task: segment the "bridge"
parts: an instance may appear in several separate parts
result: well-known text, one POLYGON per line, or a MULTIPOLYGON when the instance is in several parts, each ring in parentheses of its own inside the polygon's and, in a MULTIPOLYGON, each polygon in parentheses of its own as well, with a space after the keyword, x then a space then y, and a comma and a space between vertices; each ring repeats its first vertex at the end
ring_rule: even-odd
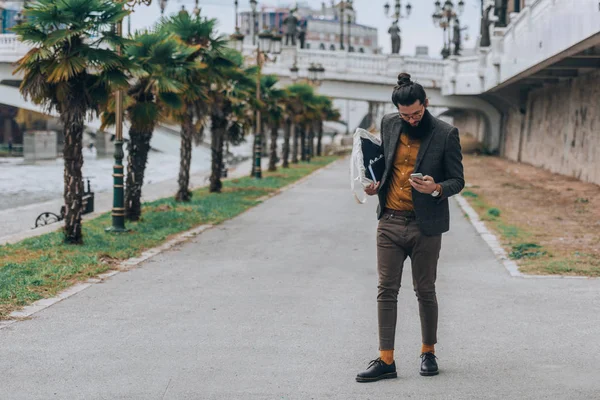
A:
MULTIPOLYGON (((431 106, 445 108, 445 114, 466 120, 478 119, 478 136, 488 149, 502 153, 507 145, 515 148, 506 150, 520 160, 525 153, 523 134, 531 126, 523 122, 523 117, 532 107, 531 92, 583 76, 591 71, 600 70, 600 8, 597 0, 578 0, 575 7, 573 1, 549 0, 525 0, 525 7, 518 13, 512 13, 507 27, 491 27, 491 47, 475 49, 475 56, 453 56, 446 60, 389 55, 373 55, 315 50, 303 50, 284 46, 282 53, 265 66, 264 72, 279 76, 283 84, 292 83, 290 68, 294 65, 298 66, 300 79, 306 78, 310 64, 321 64, 325 69, 324 77, 318 89, 319 93, 335 98, 388 104, 399 72, 407 72, 426 88, 431 106), (511 138, 513 130, 521 132, 519 138, 511 138)), ((12 76, 13 65, 28 49, 12 35, 0 35, 0 102, 40 112, 38 107, 23 101, 17 91, 2 85, 20 79, 12 76)), ((600 182, 600 171, 593 172, 594 179, 600 182)), ((558 149, 550 149, 547 154, 555 153, 558 149)), ((246 47, 243 52, 249 53, 253 50, 246 47)))
MULTIPOLYGON (((482 140, 488 149, 497 150, 500 145, 501 114, 494 106, 475 95, 443 95, 445 61, 436 59, 410 57, 394 55, 380 55, 312 50, 298 50, 294 48, 284 48, 274 62, 266 64, 263 72, 278 75, 283 84, 292 83, 291 67, 295 65, 299 68, 298 79, 308 79, 308 68, 313 64, 321 64, 325 70, 324 75, 317 89, 319 93, 333 98, 387 104, 391 104, 391 95, 399 73, 404 72, 411 74, 413 80, 422 84, 426 90, 431 107, 446 109, 445 114, 452 114, 451 110, 469 110, 479 114, 483 117, 485 124, 482 140)), ((249 53, 252 49, 244 49, 249 53)))

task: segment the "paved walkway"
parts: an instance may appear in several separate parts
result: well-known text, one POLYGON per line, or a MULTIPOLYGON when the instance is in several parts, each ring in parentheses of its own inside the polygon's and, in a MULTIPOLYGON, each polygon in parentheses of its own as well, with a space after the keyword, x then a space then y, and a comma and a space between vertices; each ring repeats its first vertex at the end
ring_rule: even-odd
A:
POLYGON ((184 245, 157 256, 133 270, 119 274, 25 320, 0 330, 0 396, 1 400, 70 399, 243 399, 600 399, 600 384, 597 361, 600 350, 600 280, 542 279, 510 278, 453 202, 453 231, 445 236, 439 272, 440 329, 438 351, 441 375, 428 378, 418 376, 419 327, 416 301, 406 267, 400 299, 397 341, 399 379, 362 385, 354 381, 355 374, 377 355, 374 200, 363 206, 356 204, 349 193, 346 162, 322 171, 305 182, 230 221, 205 232, 184 245))

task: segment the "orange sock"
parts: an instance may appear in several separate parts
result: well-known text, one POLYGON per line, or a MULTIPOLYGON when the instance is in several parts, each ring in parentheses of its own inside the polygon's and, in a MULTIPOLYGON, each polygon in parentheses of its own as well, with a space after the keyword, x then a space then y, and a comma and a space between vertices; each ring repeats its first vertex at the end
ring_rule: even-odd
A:
POLYGON ((432 345, 424 344, 423 343, 421 353, 435 353, 435 347, 432 343, 432 345))
POLYGON ((386 364, 391 365, 394 361, 394 350, 380 350, 380 357, 386 364))

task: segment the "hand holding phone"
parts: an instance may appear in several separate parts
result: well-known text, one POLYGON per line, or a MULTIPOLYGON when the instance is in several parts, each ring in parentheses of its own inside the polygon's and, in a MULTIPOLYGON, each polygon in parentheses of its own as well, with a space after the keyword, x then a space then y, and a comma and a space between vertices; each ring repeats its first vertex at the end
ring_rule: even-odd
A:
POLYGON ((423 180, 423 178, 424 178, 422 173, 413 173, 409 176, 414 180, 416 178, 421 179, 419 180, 423 180))

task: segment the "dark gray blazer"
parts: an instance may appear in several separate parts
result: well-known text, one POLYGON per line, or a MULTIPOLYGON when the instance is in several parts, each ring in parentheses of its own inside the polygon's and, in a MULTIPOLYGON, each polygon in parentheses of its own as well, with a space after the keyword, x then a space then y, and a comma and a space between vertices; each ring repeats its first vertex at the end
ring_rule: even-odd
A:
MULTIPOLYGON (((449 230, 449 209, 448 198, 459 193, 464 187, 464 179, 461 150, 458 129, 449 124, 434 117, 427 111, 430 127, 430 133, 422 139, 416 162, 414 172, 432 176, 436 182, 442 186, 442 194, 441 198, 435 198, 428 194, 423 194, 412 188, 412 198, 418 225, 422 233, 429 236, 441 234, 449 230)), ((384 116, 382 121, 381 132, 382 143, 386 165, 378 195, 379 199, 379 206, 377 212, 378 220, 382 217, 393 169, 393 164, 403 124, 398 112, 384 116)))

